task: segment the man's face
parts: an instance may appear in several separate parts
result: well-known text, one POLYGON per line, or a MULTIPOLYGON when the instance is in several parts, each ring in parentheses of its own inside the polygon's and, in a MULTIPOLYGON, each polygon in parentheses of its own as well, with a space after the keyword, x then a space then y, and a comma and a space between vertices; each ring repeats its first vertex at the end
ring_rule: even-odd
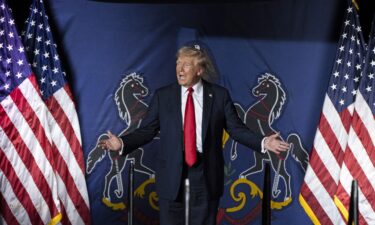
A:
POLYGON ((196 84, 199 80, 202 73, 203 72, 201 67, 197 65, 197 60, 195 57, 185 56, 182 55, 178 57, 176 64, 176 70, 177 80, 179 84, 180 85, 186 87, 191 87, 196 84))

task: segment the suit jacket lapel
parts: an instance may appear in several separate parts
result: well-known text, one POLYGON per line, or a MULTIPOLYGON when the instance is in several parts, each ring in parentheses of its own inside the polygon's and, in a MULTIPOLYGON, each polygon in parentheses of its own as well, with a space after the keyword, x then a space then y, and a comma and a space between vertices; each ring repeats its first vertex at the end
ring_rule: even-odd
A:
POLYGON ((211 113, 213 100, 214 97, 213 92, 211 88, 209 83, 203 80, 203 109, 202 128, 202 139, 203 145, 206 135, 207 131, 211 113))
MULTIPOLYGON (((181 102, 181 86, 177 84, 173 86, 173 95, 172 93, 170 104, 171 102, 171 108, 172 108, 174 113, 171 115, 175 116, 175 118, 177 122, 176 126, 178 131, 181 132, 183 131, 182 125, 182 121, 181 102)), ((172 120, 174 119, 172 118, 171 118, 172 120)))

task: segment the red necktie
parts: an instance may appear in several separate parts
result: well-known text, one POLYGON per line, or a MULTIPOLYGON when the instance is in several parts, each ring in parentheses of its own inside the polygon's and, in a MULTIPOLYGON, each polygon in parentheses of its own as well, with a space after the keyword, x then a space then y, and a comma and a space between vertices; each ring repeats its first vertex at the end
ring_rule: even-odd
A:
POLYGON ((194 104, 192 94, 194 90, 191 86, 188 90, 189 91, 187 99, 185 111, 184 126, 184 133, 185 155, 185 160, 187 164, 191 167, 196 161, 197 160, 196 145, 196 130, 195 115, 194 104))

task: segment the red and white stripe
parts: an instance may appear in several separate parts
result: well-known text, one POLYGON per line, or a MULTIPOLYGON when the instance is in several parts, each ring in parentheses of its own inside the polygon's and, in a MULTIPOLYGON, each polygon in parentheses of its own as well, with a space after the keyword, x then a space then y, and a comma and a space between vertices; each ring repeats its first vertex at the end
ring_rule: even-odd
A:
POLYGON ((346 148, 353 109, 353 104, 340 113, 337 112, 330 98, 326 95, 319 124, 314 141, 314 146, 311 152, 309 163, 301 190, 300 199, 301 204, 305 209, 314 224, 323 224, 327 225, 332 224, 345 224, 345 223, 334 201, 334 196, 336 192, 342 163, 344 154, 346 148))
POLYGON ((26 79, 5 98, 1 101, 0 110, 0 115, 1 119, 0 126, 0 164, 1 192, 0 199, 2 211, 2 219, 8 224, 30 224, 29 221, 33 224, 45 224, 58 222, 60 214, 60 203, 57 194, 57 181, 55 176, 53 151, 50 131, 47 122, 47 115, 48 109, 38 94, 39 90, 36 87, 35 75, 31 75, 26 79))
POLYGON ((375 224, 375 160, 375 123, 373 114, 361 92, 357 92, 354 115, 353 114, 352 126, 349 133, 348 146, 345 152, 344 162, 342 166, 342 170, 339 182, 339 187, 337 191, 337 196, 343 207, 341 209, 345 217, 348 217, 348 212, 350 200, 351 181, 355 178, 358 182, 359 190, 359 211, 360 215, 359 220, 360 224, 375 224))
POLYGON ((56 152, 55 156, 58 184, 59 197, 64 208, 63 215, 63 224, 90 224, 90 217, 89 202, 85 178, 85 172, 80 130, 78 118, 69 88, 66 83, 65 87, 60 89, 53 94, 46 102, 49 111, 47 118, 51 132, 52 138, 56 152))

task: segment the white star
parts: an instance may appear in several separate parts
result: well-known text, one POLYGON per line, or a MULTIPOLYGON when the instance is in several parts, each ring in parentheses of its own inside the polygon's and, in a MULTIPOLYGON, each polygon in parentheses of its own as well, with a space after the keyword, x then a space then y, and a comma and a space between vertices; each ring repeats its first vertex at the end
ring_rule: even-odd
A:
POLYGON ((362 31, 360 26, 359 26, 356 28, 357 32, 361 32, 362 31))
POLYGON ((13 19, 10 19, 9 22, 10 25, 14 25, 15 24, 13 19))
POLYGON ((53 73, 58 73, 59 72, 58 68, 55 67, 53 70, 53 73))
POLYGON ((0 49, 4 48, 3 47, 3 43, 0 43, 0 49))
POLYGON ((339 64, 343 63, 342 62, 342 61, 343 60, 339 59, 335 61, 339 64))
POLYGON ((0 30, 0 36, 3 36, 5 32, 3 31, 5 30, 0 30))
POLYGON ((58 55, 54 55, 54 60, 56 61, 60 60, 59 59, 58 55))
POLYGON ((7 64, 9 64, 13 61, 12 60, 11 58, 7 58, 6 60, 7 64))
POLYGON ((35 26, 36 21, 34 20, 33 20, 30 22, 31 26, 35 26))
POLYGON ((43 77, 40 79, 40 83, 43 83, 41 84, 45 83, 46 79, 47 78, 43 77))
POLYGON ((339 102, 340 105, 344 105, 345 102, 342 98, 339 102))
POLYGON ((49 54, 50 53, 46 52, 42 55, 46 58, 49 58, 49 54))
POLYGON ((35 13, 39 12, 38 11, 37 8, 34 8, 33 11, 35 13))
POLYGON ((350 21, 348 20, 345 21, 345 26, 350 25, 350 21))
POLYGON ((357 83, 358 81, 359 83, 359 77, 355 77, 353 80, 357 83))
POLYGON ((342 51, 344 51, 344 46, 340 46, 339 50, 342 51))
POLYGON ((41 42, 42 41, 42 37, 39 36, 35 39, 39 42, 41 42))
POLYGON ((43 26, 43 24, 39 24, 38 28, 39 26, 39 29, 43 29, 44 24, 43 26))
POLYGON ((37 67, 37 62, 33 62, 32 66, 35 68, 37 67))
POLYGON ((352 12, 352 7, 348 7, 347 12, 350 12, 348 13, 352 12))
POLYGON ((27 39, 31 39, 33 36, 30 32, 27 36, 27 39))
POLYGON ((347 66, 350 67, 351 67, 351 62, 347 62, 347 66))
POLYGON ((371 92, 372 91, 372 87, 371 86, 367 86, 366 89, 367 92, 371 92))
POLYGON ((357 64, 356 67, 357 70, 360 70, 361 68, 361 64, 357 64))
POLYGON ((51 84, 53 87, 57 85, 57 81, 53 80, 51 83, 51 84))
POLYGON ((14 33, 12 32, 11 32, 7 35, 11 38, 15 37, 14 36, 14 33))
POLYGON ((13 46, 9 44, 6 48, 9 50, 7 51, 9 51, 13 50, 13 46))
POLYGON ((43 71, 46 71, 47 69, 47 65, 43 65, 42 68, 43 71))
POLYGON ((17 62, 17 63, 19 66, 23 65, 23 60, 19 59, 17 62))
POLYGON ((10 75, 10 71, 6 71, 8 72, 5 72, 6 77, 9 77, 10 75))
POLYGON ((337 71, 335 71, 333 75, 337 78, 339 76, 339 72, 337 71))
POLYGON ((353 53, 353 49, 350 49, 349 52, 351 55, 353 53))
POLYGON ((50 45, 51 41, 49 40, 48 39, 45 43, 47 46, 50 45))
POLYGON ((343 33, 342 36, 343 39, 347 38, 347 33, 343 33))
POLYGON ((347 91, 347 87, 343 86, 341 90, 342 90, 343 93, 346 93, 347 91))
POLYGON ((10 86, 9 84, 5 84, 4 87, 5 90, 7 90, 11 87, 10 86))
POLYGON ((369 79, 374 79, 374 75, 375 74, 371 73, 368 75, 369 79))
POLYGON ((375 46, 372 51, 374 52, 375 55, 375 46))
POLYGON ((351 92, 353 96, 355 96, 357 91, 355 90, 354 90, 351 92))
POLYGON ((331 87, 332 90, 336 90, 337 86, 336 84, 332 84, 331 87))
POLYGON ((24 48, 23 47, 19 47, 18 51, 21 53, 24 52, 24 48))
POLYGON ((34 52, 35 55, 39 55, 40 52, 39 49, 35 49, 34 52))
POLYGON ((375 65, 375 61, 373 59, 370 64, 372 65, 370 66, 374 66, 375 65))
POLYGON ((20 72, 19 71, 16 75, 17 78, 21 78, 22 77, 22 73, 20 72))
POLYGON ((349 79, 349 75, 347 74, 345 74, 344 77, 347 81, 349 79))
POLYGON ((352 35, 351 38, 352 41, 355 41, 355 36, 352 35))

